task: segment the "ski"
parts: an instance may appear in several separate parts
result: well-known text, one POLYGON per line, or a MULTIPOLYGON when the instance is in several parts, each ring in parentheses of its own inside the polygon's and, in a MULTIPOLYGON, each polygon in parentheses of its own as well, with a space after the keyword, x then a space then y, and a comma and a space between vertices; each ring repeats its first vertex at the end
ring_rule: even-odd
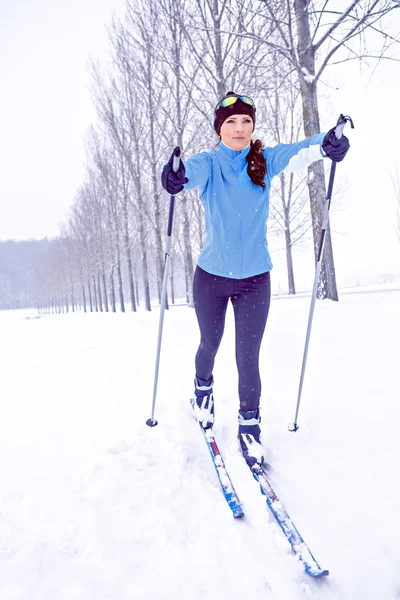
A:
POLYGON ((320 577, 329 575, 329 571, 322 569, 314 557, 295 526, 285 509, 282 503, 276 495, 271 486, 268 480, 265 470, 261 467, 257 465, 251 469, 253 476, 260 486, 261 492, 266 498, 267 504, 290 544, 297 558, 302 564, 309 575, 313 577, 320 577))
MULTIPOLYGON (((290 544, 297 558, 302 564, 306 572, 313 577, 320 577, 329 575, 329 570, 323 570, 314 557, 286 511, 282 503, 276 495, 267 477, 265 470, 261 466, 256 466, 251 469, 253 476, 260 486, 261 493, 266 497, 267 504, 290 544)), ((198 422, 200 428, 202 432, 213 461, 214 466, 218 476, 222 492, 235 518, 243 517, 244 513, 226 468, 213 433, 212 428, 206 429, 198 422)), ((191 398, 190 400, 193 411, 195 408, 195 399, 191 398)))
MULTIPOLYGON (((214 466, 218 476, 222 492, 232 512, 234 518, 240 518, 244 516, 244 513, 226 468, 214 436, 212 429, 206 429, 198 422, 200 428, 202 432, 213 461, 214 466)), ((191 398, 190 400, 193 411, 195 407, 195 399, 191 398)))

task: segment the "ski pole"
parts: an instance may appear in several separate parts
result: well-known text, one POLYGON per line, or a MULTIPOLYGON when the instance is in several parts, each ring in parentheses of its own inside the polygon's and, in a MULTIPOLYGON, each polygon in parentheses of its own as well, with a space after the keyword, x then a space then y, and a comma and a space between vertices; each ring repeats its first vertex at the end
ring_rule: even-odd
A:
MULTIPOLYGON (((289 431, 296 432, 299 427, 297 422, 298 417, 304 380, 308 351, 315 305, 320 274, 321 269, 323 252, 326 233, 329 222, 329 212, 336 169, 336 162, 332 161, 327 194, 324 207, 324 211, 323 222, 320 236, 315 274, 308 323, 306 338, 303 357, 301 373, 294 422, 290 423, 288 427, 289 431)), ((335 135, 338 140, 342 137, 344 128, 348 120, 351 124, 351 128, 355 128, 353 122, 349 116, 345 116, 341 114, 337 122, 335 129, 335 135)))
MULTIPOLYGON (((170 199, 169 214, 165 255, 163 279, 161 297, 160 317, 159 324, 157 349, 153 389, 152 410, 151 417, 146 422, 147 426, 154 427, 159 423, 154 418, 156 399, 158 378, 162 337, 164 314, 166 304, 169 267, 171 252, 171 242, 173 221, 175 196, 171 194, 170 199)), ((180 163, 180 149, 178 146, 174 152, 174 156, 172 168, 174 172, 178 171, 180 163)))

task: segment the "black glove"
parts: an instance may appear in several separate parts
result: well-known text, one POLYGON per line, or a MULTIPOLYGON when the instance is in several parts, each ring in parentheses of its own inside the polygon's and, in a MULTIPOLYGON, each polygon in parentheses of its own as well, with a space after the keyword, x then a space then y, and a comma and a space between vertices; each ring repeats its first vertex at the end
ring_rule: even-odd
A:
POLYGON ((163 188, 171 195, 175 195, 183 190, 183 186, 189 181, 187 177, 185 177, 185 167, 182 161, 180 160, 178 172, 174 172, 172 167, 175 154, 176 148, 175 148, 168 162, 164 167, 162 172, 161 179, 163 188))
POLYGON ((325 153, 331 160, 335 162, 339 162, 343 160, 346 154, 349 149, 350 145, 349 141, 347 137, 343 135, 340 139, 337 139, 335 135, 335 128, 332 128, 325 136, 322 143, 322 147, 325 153))

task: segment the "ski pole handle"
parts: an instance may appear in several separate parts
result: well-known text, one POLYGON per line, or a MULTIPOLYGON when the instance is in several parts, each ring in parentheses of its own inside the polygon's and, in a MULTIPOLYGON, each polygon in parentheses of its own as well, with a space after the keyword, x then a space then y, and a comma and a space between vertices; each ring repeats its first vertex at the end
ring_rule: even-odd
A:
POLYGON ((174 155, 172 168, 174 172, 177 172, 179 168, 180 162, 180 152, 181 152, 179 147, 176 147, 175 152, 174 150, 174 155))
MULTIPOLYGON (((168 221, 167 232, 167 240, 171 238, 172 232, 173 220, 174 212, 174 208, 175 196, 171 195, 168 221)), ((172 168, 174 172, 178 172, 180 164, 180 148, 179 146, 175 148, 173 161, 172 168)), ((168 251, 169 254, 169 248, 168 251)))
POLYGON ((338 140, 342 138, 344 128, 348 120, 350 122, 352 130, 354 127, 354 125, 352 120, 349 116, 345 116, 341 114, 338 119, 337 124, 335 128, 335 136, 338 140))

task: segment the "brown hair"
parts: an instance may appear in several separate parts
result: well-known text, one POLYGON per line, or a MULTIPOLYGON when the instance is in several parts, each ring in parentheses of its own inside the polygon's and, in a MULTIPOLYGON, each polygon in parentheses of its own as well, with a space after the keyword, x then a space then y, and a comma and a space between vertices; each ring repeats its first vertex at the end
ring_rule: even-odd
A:
POLYGON ((251 180, 255 185, 259 186, 263 189, 265 189, 266 185, 264 181, 264 178, 266 174, 266 161, 264 156, 262 152, 264 148, 264 145, 261 140, 258 139, 250 142, 250 150, 247 155, 248 167, 247 172, 251 180))

